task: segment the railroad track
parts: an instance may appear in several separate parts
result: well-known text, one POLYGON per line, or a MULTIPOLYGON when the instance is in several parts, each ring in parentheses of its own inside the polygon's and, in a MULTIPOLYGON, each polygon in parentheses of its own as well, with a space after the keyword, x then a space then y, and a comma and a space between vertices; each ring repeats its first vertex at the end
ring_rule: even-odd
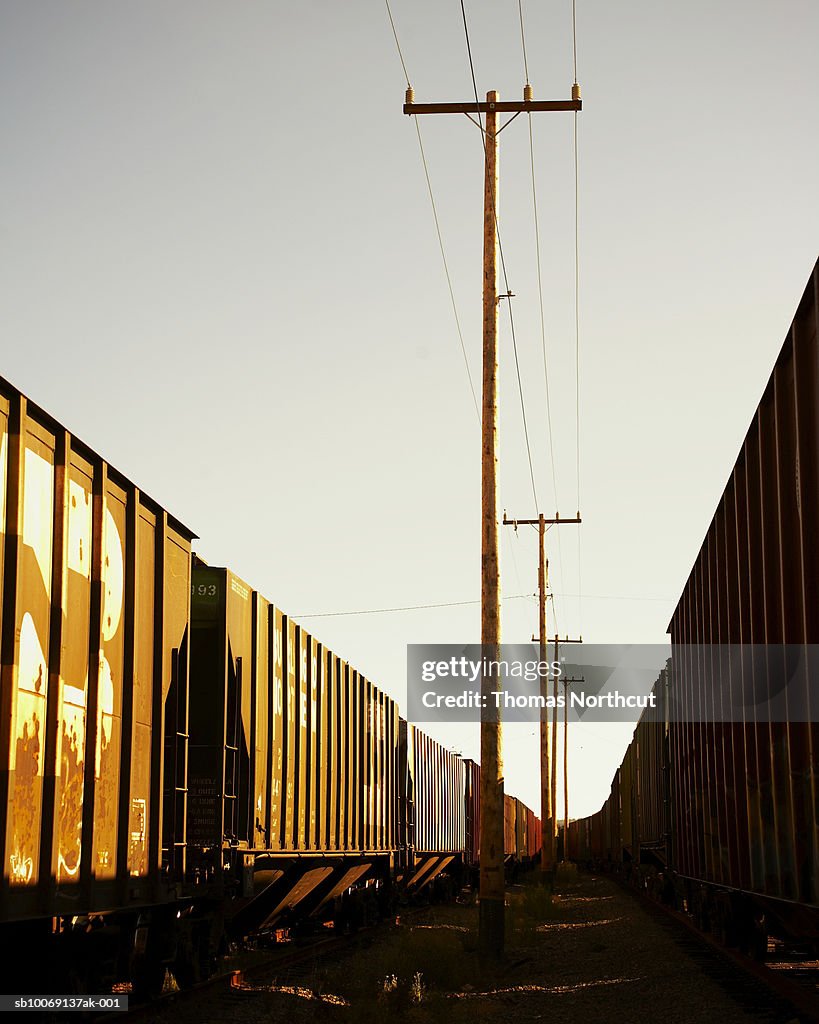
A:
POLYGON ((765 962, 759 962, 717 942, 712 936, 699 930, 688 915, 657 902, 639 890, 612 875, 612 879, 637 898, 643 908, 670 934, 676 945, 698 965, 702 971, 732 996, 749 1014, 786 1024, 819 1024, 819 961, 787 958, 780 943, 769 942, 769 956, 765 962))
MULTIPOLYGON (((233 965, 218 971, 208 979, 183 990, 167 991, 155 999, 132 1005, 127 1020, 164 1020, 167 1013, 172 1010, 175 1024, 184 1021, 186 1013, 191 1012, 191 1019, 206 1024, 230 1020, 241 997, 264 992, 283 992, 299 990, 305 995, 312 976, 326 966, 337 965, 339 958, 356 954, 362 947, 370 944, 376 932, 399 920, 404 923, 428 911, 427 907, 402 908, 399 915, 345 934, 318 938, 298 946, 283 946, 281 951, 273 948, 255 962, 239 967, 233 965)), ((317 1001, 338 1002, 337 997, 317 996, 317 1001)), ((97 1016, 96 1021, 111 1021, 110 1014, 97 1016)))

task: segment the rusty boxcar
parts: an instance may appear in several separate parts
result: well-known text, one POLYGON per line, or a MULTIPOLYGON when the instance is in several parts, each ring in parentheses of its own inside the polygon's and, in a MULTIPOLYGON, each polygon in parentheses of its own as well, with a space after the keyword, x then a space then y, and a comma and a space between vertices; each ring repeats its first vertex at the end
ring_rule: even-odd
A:
POLYGON ((589 819, 590 860, 650 865, 662 873, 662 898, 679 900, 703 928, 758 955, 765 955, 768 933, 815 942, 819 939, 819 731, 815 680, 809 672, 795 675, 795 690, 776 719, 756 714, 774 661, 789 658, 784 645, 805 649, 819 640, 819 343, 817 335, 819 263, 814 268, 670 624, 673 660, 655 687, 658 710, 646 709, 602 809, 589 819))
POLYGON ((819 731, 815 680, 805 673, 795 703, 813 712, 807 716, 788 713, 779 720, 757 719, 755 709, 760 679, 752 657, 743 655, 726 669, 710 645, 764 645, 770 659, 786 645, 810 645, 819 641, 819 361, 819 264, 815 265, 670 624, 674 658, 671 688, 685 706, 712 710, 705 721, 676 721, 671 725, 670 744, 675 780, 675 870, 684 881, 687 899, 704 923, 729 936, 755 918, 757 931, 778 930, 819 940, 819 731), (721 721, 721 708, 727 701, 745 708, 742 720, 721 721))

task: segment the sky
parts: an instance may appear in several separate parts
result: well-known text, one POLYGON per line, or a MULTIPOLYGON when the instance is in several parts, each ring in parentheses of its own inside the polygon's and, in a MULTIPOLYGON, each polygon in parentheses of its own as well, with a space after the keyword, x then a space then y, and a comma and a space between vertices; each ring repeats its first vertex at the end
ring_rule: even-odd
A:
MULTIPOLYGON (((412 119, 401 113, 406 84, 384 4, 373 2, 59 2, 6 0, 0 9, 0 317, 0 372, 200 535, 196 548, 210 564, 227 564, 405 706, 406 644, 476 642, 480 626, 480 436, 412 119), (331 613, 450 604, 423 610, 356 615, 331 613)), ((549 629, 599 643, 660 643, 817 256, 819 137, 817 121, 819 8, 808 0, 666 4, 577 0, 579 243, 580 475, 577 470, 573 113, 531 116, 552 432, 547 417, 527 118, 520 117, 501 136, 499 214, 539 509, 532 493, 508 314, 500 319, 500 491, 510 517, 581 513, 585 522, 548 533, 551 589, 549 629)), ((478 129, 463 116, 428 116, 420 126, 470 373, 479 386, 481 352, 482 147, 478 129)), ((393 0, 392 13, 417 102, 467 100, 474 95, 459 3, 393 0)), ((465 3, 478 92, 522 98, 524 75, 518 3, 465 3)), ((571 4, 522 1, 529 77, 537 99, 568 99, 573 79, 571 4)), ((570 736, 571 815, 593 813, 604 800, 632 728, 611 724, 570 736)), ((520 643, 537 629, 536 531, 505 528, 502 540, 503 637, 520 643)), ((539 806, 535 727, 518 725, 505 732, 506 789, 539 806)), ((477 725, 428 731, 468 757, 479 754, 477 725)))

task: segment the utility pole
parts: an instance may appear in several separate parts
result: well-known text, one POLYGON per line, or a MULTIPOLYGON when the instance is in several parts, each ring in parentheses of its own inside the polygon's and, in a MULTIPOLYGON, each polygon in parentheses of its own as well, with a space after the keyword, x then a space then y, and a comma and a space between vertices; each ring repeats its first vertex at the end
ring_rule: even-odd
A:
POLYGON ((586 682, 584 677, 563 679, 565 700, 564 705, 564 754, 563 763, 564 785, 564 829, 563 862, 568 861, 568 825, 569 821, 568 804, 568 692, 569 684, 586 682))
MULTIPOLYGON (((534 101, 532 88, 527 81, 522 102, 500 102, 498 91, 489 91, 485 102, 451 103, 415 104, 413 88, 408 87, 403 112, 408 115, 450 113, 487 115, 483 135, 485 159, 483 256, 483 383, 482 406, 482 537, 481 640, 483 657, 498 662, 501 637, 500 618, 499 531, 497 497, 498 420, 497 403, 497 326, 499 301, 497 283, 498 135, 504 126, 498 126, 498 114, 556 110, 578 111, 582 108, 579 85, 574 83, 570 101, 534 101)), ((498 679, 494 673, 483 671, 481 692, 485 706, 481 722, 481 810, 479 942, 482 953, 500 956, 504 949, 505 909, 503 819, 503 774, 502 737, 499 709, 493 708, 498 679)))
MULTIPOLYGON (((552 859, 556 862, 557 812, 556 796, 557 790, 557 773, 556 769, 557 757, 558 711, 557 703, 558 693, 558 675, 553 674, 553 697, 551 747, 551 774, 550 785, 553 816, 550 838, 552 846, 552 859)), ((559 663, 559 643, 582 643, 582 637, 570 639, 567 635, 562 641, 556 632, 554 639, 554 661, 559 663)))
MULTIPOLYGON (((554 770, 554 756, 550 754, 550 743, 548 709, 544 703, 540 718, 541 819, 542 823, 541 864, 542 878, 555 866, 555 829, 556 807, 552 777, 554 770)), ((575 518, 561 519, 558 512, 554 518, 548 519, 542 514, 535 520, 519 520, 509 519, 504 512, 503 525, 537 525, 539 535, 539 568, 538 572, 539 594, 539 636, 531 638, 540 645, 539 659, 542 664, 548 661, 548 645, 546 623, 546 607, 548 580, 548 561, 546 555, 545 535, 547 525, 578 524, 582 521, 579 514, 575 518)), ((541 677, 541 696, 548 697, 548 678, 541 677)), ((556 728, 556 719, 552 726, 553 735, 556 728)), ((553 717, 557 712, 555 699, 553 717)), ((557 677, 555 676, 555 690, 557 686, 557 677)))

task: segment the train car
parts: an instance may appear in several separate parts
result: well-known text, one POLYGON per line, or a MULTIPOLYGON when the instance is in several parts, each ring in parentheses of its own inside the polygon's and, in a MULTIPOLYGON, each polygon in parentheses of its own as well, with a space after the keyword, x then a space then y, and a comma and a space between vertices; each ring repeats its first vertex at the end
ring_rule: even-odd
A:
POLYGON ((35 991, 66 986, 73 976, 100 985, 131 968, 138 975, 137 929, 143 944, 184 877, 187 743, 188 630, 192 532, 90 448, 6 381, 0 379, 0 591, 2 683, 0 690, 0 830, 4 862, 0 896, 0 948, 5 971, 23 988, 32 977, 35 991))
POLYGON ((515 798, 508 794, 504 794, 504 856, 507 861, 516 860, 517 850, 516 821, 516 813, 515 798))
POLYGON ((399 879, 408 891, 419 891, 444 874, 459 876, 467 850, 467 773, 464 760, 438 743, 415 726, 401 719, 399 738, 399 775, 402 792, 400 842, 405 869, 399 879))
MULTIPOLYGON (((375 881, 379 887, 388 885, 397 838, 398 713, 395 702, 227 568, 210 567, 198 559, 194 564, 191 615, 191 671, 188 842, 188 880, 222 899, 229 933, 237 936, 281 925, 303 915, 331 912, 342 894, 375 881)), ((453 845, 461 838, 455 826, 446 841, 453 845)), ((446 806, 439 807, 441 822, 451 820, 446 806)), ((428 769, 436 779, 437 763, 428 769)))
POLYGON ((526 830, 527 838, 527 843, 526 852, 528 859, 532 862, 539 861, 542 848, 542 833, 540 820, 531 809, 525 807, 527 826, 526 830))
POLYGON ((816 264, 670 624, 672 661, 655 686, 656 709, 645 709, 603 809, 589 820, 591 862, 646 865, 663 881, 656 891, 689 911, 700 926, 760 957, 764 955, 769 933, 804 942, 819 943, 819 728, 809 674, 796 674, 784 711, 772 721, 755 710, 766 702, 774 669, 819 640, 819 425, 819 342, 817 338, 819 268, 816 264), (723 714, 727 708, 742 709, 742 716, 723 714))
POLYGON ((787 646, 811 645, 819 641, 819 367, 819 262, 814 268, 670 624, 673 651, 672 694, 681 706, 697 712, 671 724, 670 747, 675 779, 674 869, 682 880, 686 898, 702 921, 724 935, 748 930, 752 918, 762 946, 766 929, 819 941, 819 728, 815 698, 807 672, 793 687, 785 713, 774 722, 755 713, 775 659, 787 657, 787 646), (746 708, 741 720, 721 721, 721 709, 727 704, 746 708), (740 656, 724 662, 725 645, 742 645, 740 656), (812 714, 791 714, 796 704, 812 714))
MULTIPOLYGON (((0 379, 0 759, 0 833, 5 854, 0 903, 0 956, 20 986, 38 991, 105 990, 112 982, 130 979, 138 996, 158 992, 168 967, 184 987, 208 972, 223 941, 311 917, 337 917, 339 906, 382 909, 395 879, 413 892, 478 862, 480 845, 480 770, 399 718, 395 702, 229 569, 192 561, 190 530, 4 380, 0 379)), ((505 849, 514 864, 530 859, 540 823, 520 801, 506 796, 505 849)))
POLYGON ((468 865, 477 865, 480 858, 480 765, 472 760, 464 759, 465 781, 465 860, 468 865))
POLYGON ((660 869, 668 866, 671 828, 670 813, 670 786, 667 709, 667 691, 670 675, 668 668, 658 677, 652 690, 655 700, 654 707, 647 707, 638 721, 633 741, 636 771, 635 812, 635 841, 638 851, 637 863, 653 863, 660 869))
MULTIPOLYGON (((541 820, 523 802, 508 794, 504 794, 504 856, 507 863, 529 865, 540 858, 541 848, 541 820)), ((480 858, 480 765, 470 760, 465 760, 466 784, 466 864, 478 866, 480 858)))
POLYGON ((600 811, 593 815, 570 823, 569 838, 569 854, 571 859, 590 864, 629 865, 651 864, 658 868, 667 867, 670 823, 670 791, 668 751, 668 728, 666 702, 669 673, 667 668, 659 676, 652 689, 656 706, 646 708, 636 725, 633 737, 613 778, 610 794, 600 811))

